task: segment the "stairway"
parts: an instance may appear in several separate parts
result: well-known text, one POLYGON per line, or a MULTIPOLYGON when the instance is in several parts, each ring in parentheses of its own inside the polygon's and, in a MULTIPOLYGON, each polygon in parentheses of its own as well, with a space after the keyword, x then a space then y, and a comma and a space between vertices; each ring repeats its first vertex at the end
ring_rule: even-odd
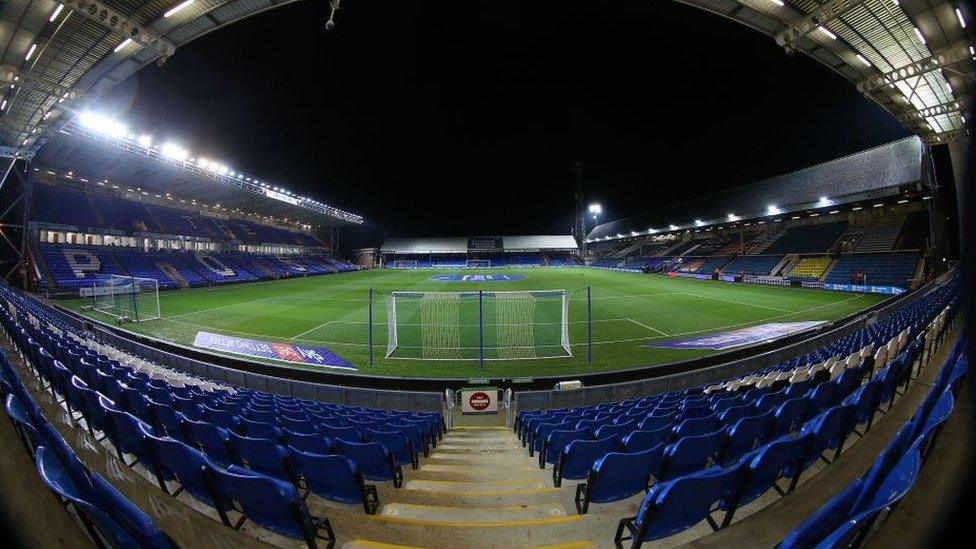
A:
POLYGON ((157 267, 165 273, 178 284, 182 288, 190 287, 188 281, 180 274, 178 269, 168 263, 162 262, 157 263, 157 267))
POLYGON ((96 206, 92 197, 90 194, 85 193, 85 197, 92 212, 100 227, 107 227, 103 218, 100 212, 96 206))
POLYGON ((621 514, 605 525, 597 514, 580 515, 574 510, 570 493, 576 490, 572 481, 561 488, 553 488, 550 465, 545 470, 539 469, 537 459, 529 457, 510 428, 491 427, 455 427, 448 431, 417 470, 404 470, 405 484, 400 490, 382 490, 380 500, 382 504, 377 514, 367 517, 369 541, 357 538, 342 545, 345 549, 364 549, 387 546, 404 547, 548 547, 564 549, 581 549, 598 546, 586 540, 595 532, 609 539, 621 514), (391 528, 378 528, 376 523, 389 524, 391 528))

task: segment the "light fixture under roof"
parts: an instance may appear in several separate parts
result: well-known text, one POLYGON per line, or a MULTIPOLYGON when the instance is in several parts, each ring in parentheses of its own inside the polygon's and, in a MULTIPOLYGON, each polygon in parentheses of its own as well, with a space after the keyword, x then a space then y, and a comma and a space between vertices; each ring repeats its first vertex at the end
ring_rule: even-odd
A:
POLYGON ((837 36, 832 32, 826 28, 822 26, 818 26, 817 29, 818 30, 824 35, 833 40, 837 40, 837 36))
POLYGON ((195 0, 185 0, 164 13, 164 17, 166 18, 170 17, 175 14, 194 3, 195 0))
POLYGON ((133 42, 131 38, 126 38, 114 48, 114 52, 117 53, 126 47, 133 42))

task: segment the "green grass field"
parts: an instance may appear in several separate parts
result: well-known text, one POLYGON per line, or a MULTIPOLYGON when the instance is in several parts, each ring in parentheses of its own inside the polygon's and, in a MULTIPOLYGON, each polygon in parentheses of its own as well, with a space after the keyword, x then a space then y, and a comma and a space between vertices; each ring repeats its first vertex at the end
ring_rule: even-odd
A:
MULTIPOLYGON (((125 329, 191 346, 198 330, 275 342, 285 341, 329 348, 365 374, 443 377, 527 377, 625 369, 673 362, 707 355, 710 351, 647 348, 643 345, 658 341, 683 338, 770 322, 837 319, 871 306, 886 298, 881 296, 714 282, 578 268, 540 269, 478 269, 477 273, 523 274, 523 280, 499 282, 444 282, 431 280, 432 276, 460 271, 431 271, 377 270, 316 277, 161 292, 162 319, 125 325, 125 329), (399 346, 392 358, 385 358, 387 348, 386 295, 393 291, 479 291, 564 289, 569 293, 569 332, 572 356, 559 358, 505 359, 512 354, 496 353, 480 373, 477 360, 419 359, 408 341, 420 338, 408 328, 419 324, 420 312, 399 331, 399 346), (374 366, 368 365, 368 289, 379 291, 374 309, 374 366), (587 366, 587 332, 585 291, 577 291, 588 286, 592 288, 593 364, 587 366)), ((549 305, 539 304, 539 317, 550 324, 561 317, 549 305)), ((478 331, 470 332, 471 320, 460 319, 461 337, 467 345, 478 331)), ((539 329, 534 337, 552 340, 552 329, 539 329)), ((99 320, 111 322, 111 317, 88 310, 83 313, 99 320)), ((77 300, 65 304, 78 312, 89 302, 77 300)), ((486 334, 486 341, 494 341, 510 334, 486 334)), ((281 367, 308 367, 277 362, 281 367)), ((407 313, 400 312, 397 317, 402 324, 407 313)))

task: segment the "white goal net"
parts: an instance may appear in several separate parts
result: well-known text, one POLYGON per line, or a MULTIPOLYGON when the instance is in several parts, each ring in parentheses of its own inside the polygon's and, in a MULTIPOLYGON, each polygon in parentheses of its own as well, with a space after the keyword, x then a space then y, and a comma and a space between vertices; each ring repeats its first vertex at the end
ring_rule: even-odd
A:
POLYGON ((424 292, 395 291, 387 297, 387 319, 388 331, 387 358, 438 360, 510 360, 572 357, 569 335, 569 299, 566 290, 536 290, 538 291, 424 292))
POLYGON ((471 267, 482 268, 491 267, 491 260, 481 259, 467 259, 466 262, 466 267, 473 268, 471 267))
POLYGON ((393 268, 403 268, 414 269, 418 268, 418 260, 393 260, 393 268))
POLYGON ((158 283, 156 279, 117 275, 106 275, 94 281, 91 290, 94 310, 107 314, 121 320, 139 322, 161 318, 159 299, 158 283))

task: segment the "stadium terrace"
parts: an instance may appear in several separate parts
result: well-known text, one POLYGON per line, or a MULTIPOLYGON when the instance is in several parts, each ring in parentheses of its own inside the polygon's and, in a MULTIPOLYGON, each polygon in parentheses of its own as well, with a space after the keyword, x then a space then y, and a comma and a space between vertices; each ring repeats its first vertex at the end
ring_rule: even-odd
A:
MULTIPOLYGON (((775 53, 804 53, 865 102, 836 115, 837 132, 864 132, 867 149, 812 165, 802 161, 805 137, 776 126, 796 149, 788 173, 742 185, 697 183, 694 167, 652 151, 647 162, 686 170, 682 200, 654 197, 647 170, 633 175, 625 151, 574 144, 584 156, 614 158, 592 180, 578 159, 566 157, 561 196, 535 169, 570 153, 559 148, 512 160, 483 128, 455 128, 471 113, 411 104, 411 125, 373 104, 366 110, 336 76, 337 95, 307 105, 283 74, 378 72, 362 46, 366 41, 410 70, 373 84, 380 103, 412 86, 445 99, 452 91, 409 79, 428 70, 410 56, 453 49, 468 28, 442 22, 444 6, 424 6, 416 20, 389 22, 370 9, 334 0, 317 4, 328 52, 295 22, 302 3, 243 0, 9 1, 0 10, 5 57, 0 80, 0 394, 7 420, 0 429, 2 504, 10 546, 123 548, 326 547, 331 549, 776 547, 780 549, 941 546, 942 534, 959 536, 966 480, 972 481, 974 310, 973 192, 969 134, 976 53, 970 2, 938 0, 681 0, 676 8, 722 16, 717 23, 760 33, 775 53), (200 126, 226 119, 227 150, 241 152, 236 131, 265 139, 254 158, 217 158, 163 134, 193 125, 134 129, 141 100, 191 86, 168 58, 215 56, 193 40, 224 36, 247 19, 279 24, 277 31, 252 32, 276 53, 275 127, 247 126, 208 103, 200 126), (449 152, 432 145, 419 160, 430 177, 411 179, 406 159, 419 155, 375 143, 397 175, 388 182, 371 155, 351 175, 333 132, 296 144, 295 119, 323 129, 317 108, 340 130, 400 132, 424 144, 438 130, 460 143, 449 152), (484 206, 494 189, 445 161, 467 143, 551 196, 528 216, 484 206), (459 33, 433 50, 395 40, 348 41, 371 29, 405 26, 420 36, 428 24, 459 33), (337 162, 317 172, 292 165, 268 138, 337 162), (178 82, 119 100, 111 95, 138 76, 178 82), (440 197, 434 173, 440 170, 465 184, 440 197), (420 213, 401 205, 404 189, 430 200, 420 213), (273 181, 235 168, 262 163, 254 172, 294 174, 294 181, 273 181), (880 115, 900 128, 894 137, 870 126, 880 115), (608 189, 626 185, 626 205, 608 189), (316 69, 304 48, 327 60, 316 69), (457 211, 467 227, 444 221, 457 211)), ((498 3, 507 32, 526 26, 534 49, 544 42, 568 51, 560 17, 545 31, 525 23, 529 6, 498 3)), ((198 70, 217 102, 248 92, 246 84, 198 70)), ((587 127, 584 119, 630 115, 581 109, 560 120, 524 120, 526 125, 587 127)), ((692 95, 645 99, 661 110, 702 111, 692 95)), ((520 75, 505 93, 531 99, 529 80, 554 78, 527 60, 533 78, 520 75)), ((609 24, 587 11, 636 9, 610 5, 564 9, 594 29, 609 24)), ((712 57, 717 38, 700 34, 674 46, 712 57)), ((734 106, 716 108, 714 129, 746 120, 734 106)), ((265 74, 250 37, 239 55, 250 71, 265 74)), ((478 102, 486 122, 504 109, 472 95, 457 102, 478 102)), ((460 2, 450 13, 480 24, 484 14, 460 2)), ((667 92, 665 69, 651 68, 648 81, 667 92)), ((778 81, 783 96, 808 82, 778 81)), ((568 94, 582 108, 588 100, 581 86, 568 94)), ((621 51, 630 68, 648 55, 621 51)), ((720 35, 722 48, 745 43, 720 35)), ((516 46, 490 55, 524 55, 516 46)), ((576 66, 572 78, 594 78, 576 66)))

